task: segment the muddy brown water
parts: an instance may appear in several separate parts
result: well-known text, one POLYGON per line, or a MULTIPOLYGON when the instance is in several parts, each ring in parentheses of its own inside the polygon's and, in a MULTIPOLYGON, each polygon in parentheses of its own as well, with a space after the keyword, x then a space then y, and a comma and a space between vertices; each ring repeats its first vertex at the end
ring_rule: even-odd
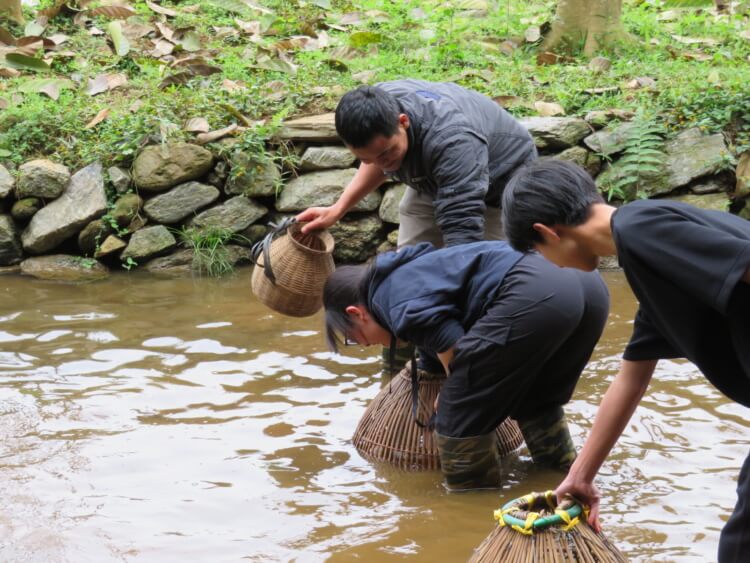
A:
MULTIPOLYGON (((501 492, 448 494, 436 473, 406 473, 363 461, 349 441, 367 402, 380 390, 378 350, 354 349, 348 356, 335 356, 324 350, 320 317, 298 320, 273 315, 251 296, 247 269, 223 280, 163 279, 127 273, 99 283, 74 285, 5 276, 0 282, 0 560, 17 562, 352 561, 464 561, 493 527, 492 510, 523 493, 555 487, 561 475, 533 469, 524 454, 507 465, 507 484, 501 492)), ((719 531, 734 503, 735 478, 749 445, 747 411, 721 397, 688 362, 662 360, 649 391, 597 481, 604 494, 603 517, 606 531, 632 561, 714 562, 719 531)), ((620 273, 606 273, 614 302, 607 329, 568 407, 574 438, 579 446, 630 333, 635 303, 620 273)))

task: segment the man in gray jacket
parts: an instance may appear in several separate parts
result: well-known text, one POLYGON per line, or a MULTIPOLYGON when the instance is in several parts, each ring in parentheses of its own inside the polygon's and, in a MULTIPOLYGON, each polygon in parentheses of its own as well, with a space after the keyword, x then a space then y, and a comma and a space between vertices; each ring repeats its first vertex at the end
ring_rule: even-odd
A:
POLYGON ((302 231, 326 228, 332 225, 363 198, 390 179, 405 183, 408 187, 399 207, 400 221, 398 247, 426 241, 441 247, 502 237, 499 208, 504 185, 516 169, 537 157, 534 142, 524 127, 492 100, 480 94, 451 83, 435 83, 409 79, 382 83, 375 86, 362 86, 344 95, 336 109, 336 128, 339 135, 361 164, 355 176, 334 205, 307 209, 296 217, 300 221, 309 221, 302 231))

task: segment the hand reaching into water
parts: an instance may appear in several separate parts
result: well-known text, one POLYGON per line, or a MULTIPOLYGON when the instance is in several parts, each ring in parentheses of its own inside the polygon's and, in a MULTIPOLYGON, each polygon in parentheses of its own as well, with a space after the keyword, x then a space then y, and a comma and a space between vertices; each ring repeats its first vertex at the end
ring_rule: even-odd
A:
POLYGON ((599 517, 600 494, 598 488, 590 481, 577 478, 575 474, 571 472, 558 486, 555 492, 556 498, 560 501, 566 494, 589 507, 589 516, 588 521, 592 528, 597 532, 601 532, 601 524, 599 517))

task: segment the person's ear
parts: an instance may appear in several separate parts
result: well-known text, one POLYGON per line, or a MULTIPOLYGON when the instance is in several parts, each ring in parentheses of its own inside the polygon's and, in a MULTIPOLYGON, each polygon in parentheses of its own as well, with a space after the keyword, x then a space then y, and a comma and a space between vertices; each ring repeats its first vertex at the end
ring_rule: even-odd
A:
POLYGON ((560 235, 556 227, 550 227, 541 223, 535 223, 531 226, 536 232, 540 234, 545 244, 554 244, 560 242, 560 235))
POLYGON ((399 114, 398 121, 399 125, 403 127, 404 129, 408 129, 410 125, 409 117, 406 114, 403 113, 399 114))
POLYGON ((350 305, 345 308, 345 313, 350 316, 354 320, 363 320, 363 312, 362 307, 354 305, 350 305))

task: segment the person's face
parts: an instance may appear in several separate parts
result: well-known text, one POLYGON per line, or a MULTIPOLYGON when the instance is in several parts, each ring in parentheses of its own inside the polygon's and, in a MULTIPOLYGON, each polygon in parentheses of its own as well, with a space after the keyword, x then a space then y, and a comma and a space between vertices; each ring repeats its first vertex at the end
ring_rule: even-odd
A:
POLYGON ((385 172, 395 172, 400 168, 408 148, 408 137, 406 129, 410 126, 408 118, 405 114, 400 114, 398 126, 396 131, 392 136, 388 137, 381 135, 376 136, 369 144, 364 147, 356 148, 349 146, 349 150, 364 164, 373 164, 381 169, 385 172))
POLYGON ((344 336, 346 344, 356 344, 362 346, 369 346, 373 345, 390 346, 391 334, 385 329, 377 323, 367 309, 362 306, 359 305, 346 307, 346 312, 350 319, 352 326, 344 336))
POLYGON ((568 267, 586 271, 592 271, 596 269, 599 263, 599 257, 590 250, 565 229, 551 228, 536 223, 535 228, 542 235, 543 241, 533 246, 544 258, 560 267, 568 267))

